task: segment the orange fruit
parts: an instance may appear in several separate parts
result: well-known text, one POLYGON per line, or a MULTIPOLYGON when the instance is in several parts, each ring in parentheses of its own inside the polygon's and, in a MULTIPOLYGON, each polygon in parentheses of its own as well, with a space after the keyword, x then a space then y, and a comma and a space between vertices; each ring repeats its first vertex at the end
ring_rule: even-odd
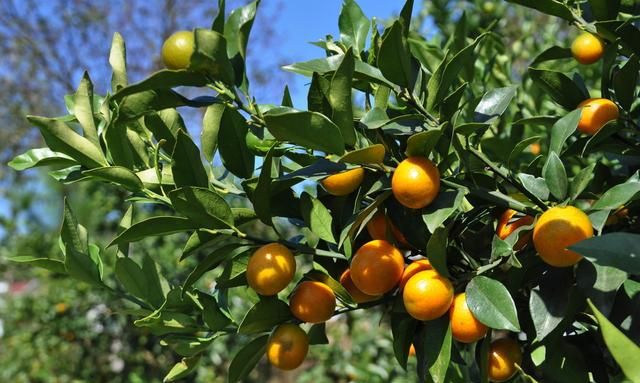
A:
POLYGON ((449 310, 449 314, 452 334, 453 338, 462 343, 471 343, 482 339, 486 334, 488 330, 488 327, 478 320, 473 314, 469 308, 466 301, 466 293, 463 292, 455 296, 452 304, 449 310))
POLYGON ((330 287, 323 283, 315 281, 304 281, 298 285, 290 299, 290 308, 294 316, 302 321, 310 323, 319 323, 324 322, 332 317, 334 313, 336 305, 336 298, 334 292, 330 287))
POLYGON ((394 173, 392 179, 392 190, 393 194, 398 201, 406 207, 414 209, 422 208, 428 205, 437 197, 440 187, 440 175, 438 169, 429 159, 423 157, 413 156, 404 160, 399 164, 394 173))
POLYGON ((454 290, 450 281, 436 273, 433 269, 419 272, 409 279, 403 291, 403 299, 406 310, 414 318, 422 321, 435 319, 447 312, 453 302, 454 290))
POLYGON ((409 279, 420 271, 431 270, 433 269, 430 263, 427 259, 421 259, 412 262, 404 269, 400 283, 400 290, 403 290, 405 286, 409 279))
POLYGON ((582 259, 581 255, 566 248, 572 245, 593 236, 593 231, 592 224, 588 216, 581 210, 572 206, 561 207, 557 206, 550 209, 543 213, 538 220, 535 225, 533 233, 533 240, 535 248, 542 259, 550 265, 558 267, 565 267, 574 265, 582 259))
POLYGON ((339 280, 341 284, 349 293, 355 302, 359 304, 368 302, 373 301, 379 298, 381 296, 374 296, 366 294, 356 287, 351 277, 350 269, 346 269, 342 274, 339 280))
POLYGON ((541 151, 541 144, 536 142, 529 145, 529 149, 531 153, 535 156, 539 155, 541 151))
POLYGON ((373 240, 361 246, 353 257, 351 264, 351 277, 356 287, 366 294, 375 296, 384 294, 394 288, 400 281, 404 268, 404 259, 402 253, 390 243, 384 240, 373 240))
POLYGON ((367 223, 366 228, 369 234, 372 239, 376 239, 387 240, 387 232, 390 232, 398 243, 404 246, 408 246, 408 242, 402 233, 391 221, 387 219, 383 213, 377 212, 367 223))
POLYGON ((321 181, 322 185, 329 194, 336 196, 345 196, 355 191, 361 184, 364 178, 364 168, 354 168, 356 169, 349 170, 332 175, 325 178, 321 181))
POLYGON ((282 370, 292 370, 300 366, 304 360, 308 352, 309 342, 307 334, 299 326, 292 324, 282 324, 276 328, 270 337, 267 344, 266 352, 268 360, 273 366, 282 370))
POLYGON ((416 351, 414 346, 412 343, 409 350, 409 356, 414 356, 416 355, 416 351))
POLYGON ((573 42, 571 46, 571 51, 573 56, 579 63, 587 65, 597 62, 602 56, 604 52, 604 43, 600 38, 590 33, 586 32, 579 35, 573 42))
POLYGON ((619 110, 615 103, 610 100, 602 98, 591 98, 581 102, 578 106, 578 108, 582 108, 582 113, 578 125, 578 130, 585 134, 592 135, 596 133, 606 124, 610 121, 618 119, 619 114, 619 110))
POLYGON ((191 31, 178 31, 167 38, 163 44, 161 54, 164 65, 169 69, 186 69, 189 67, 191 58, 195 48, 194 37, 194 33, 191 31))
POLYGON ((629 214, 629 209, 624 207, 620 207, 615 213, 609 216, 605 224, 606 225, 614 225, 627 218, 629 214))
POLYGON ((514 376, 517 371, 515 364, 521 365, 522 361, 522 353, 518 343, 514 340, 510 338, 501 338, 491 342, 489 353, 489 379, 494 382, 503 382, 514 376))
POLYGON ((249 286, 259 294, 267 296, 276 295, 286 287, 293 279, 296 268, 296 264, 294 256, 288 248, 278 243, 271 243, 261 247, 253 253, 249 260, 247 267, 246 275, 249 286))
MULTIPOLYGON (((530 225, 534 222, 534 218, 530 216, 519 216, 514 219, 514 216, 519 213, 511 209, 507 209, 500 217, 496 229, 496 233, 499 238, 503 240, 505 239, 515 231, 522 226, 526 226, 530 225)), ((530 233, 522 233, 514 246, 514 250, 520 250, 525 247, 530 239, 531 235, 530 233)))

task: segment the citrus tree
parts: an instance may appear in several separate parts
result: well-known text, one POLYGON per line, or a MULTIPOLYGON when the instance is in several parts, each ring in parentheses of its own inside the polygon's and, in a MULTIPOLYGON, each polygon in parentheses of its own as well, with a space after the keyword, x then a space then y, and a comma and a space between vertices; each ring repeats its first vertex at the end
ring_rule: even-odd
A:
MULTIPOLYGON (((124 40, 116 33, 109 58, 113 70, 111 94, 96 95, 87 73, 75 93, 65 97, 69 114, 58 118, 27 117, 40 130, 47 146, 16 157, 9 165, 19 170, 39 166, 55 166, 52 176, 61 182, 111 182, 129 193, 117 235, 108 243, 95 243, 66 202, 60 236, 61 258, 19 257, 13 260, 51 269, 98 288, 116 292, 131 303, 136 325, 158 336, 184 358, 167 372, 166 381, 176 380, 194 371, 205 351, 232 336, 245 344, 233 357, 226 379, 231 382, 243 380, 264 356, 275 367, 287 371, 301 366, 309 349, 328 343, 325 322, 353 311, 378 310, 391 327, 394 355, 403 368, 415 353, 418 380, 438 382, 490 381, 640 381, 638 311, 640 237, 638 219, 640 148, 637 91, 640 49, 635 4, 624 1, 512 0, 508 7, 529 7, 570 25, 576 38, 571 46, 546 46, 531 59, 525 72, 514 72, 495 22, 469 30, 464 13, 448 38, 427 39, 411 29, 413 1, 408 0, 397 18, 384 27, 366 17, 355 1, 345 0, 339 19, 340 36, 314 43, 325 51, 321 58, 283 67, 310 79, 306 108, 295 107, 285 86, 281 105, 262 104, 252 96, 245 66, 250 32, 259 0, 225 14, 224 0, 211 28, 177 32, 166 41, 161 53, 167 68, 137 83, 128 84, 124 40), (152 257, 139 255, 148 238, 176 234, 184 242, 176 272, 160 272, 152 257), (190 134, 177 107, 204 109, 199 135, 190 134), (199 88, 203 95, 189 99, 179 92, 182 86, 199 88), (113 276, 102 267, 105 258, 114 259, 113 276), (184 274, 179 265, 194 262, 192 270, 184 274), (205 275, 216 283, 203 285, 205 275)), ((484 13, 496 10, 484 3, 484 13)))

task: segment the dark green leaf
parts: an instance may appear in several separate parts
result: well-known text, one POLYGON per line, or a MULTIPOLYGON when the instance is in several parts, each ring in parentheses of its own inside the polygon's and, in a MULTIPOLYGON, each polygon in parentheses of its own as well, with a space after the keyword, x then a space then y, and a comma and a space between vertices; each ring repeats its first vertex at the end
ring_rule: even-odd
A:
POLYGON ((311 345, 317 345, 330 344, 326 334, 326 327, 325 322, 321 322, 323 323, 314 324, 310 329, 308 333, 309 343, 311 345))
POLYGON ((588 166, 580 171, 571 181, 569 188, 570 199, 573 200, 577 199, 580 195, 586 188, 594 176, 594 170, 597 163, 593 163, 588 166))
POLYGON ((208 82, 206 76, 202 73, 185 70, 171 70, 165 69, 154 73, 142 81, 123 88, 113 95, 113 100, 120 102, 127 96, 147 91, 158 90, 164 90, 182 86, 204 87, 208 82))
POLYGON ((474 121, 484 123, 490 122, 502 115, 509 105, 511 101, 516 94, 517 86, 510 86, 508 87, 494 89, 484 94, 480 102, 476 107, 474 111, 474 121))
POLYGON ((191 57, 189 66, 189 70, 197 73, 205 74, 217 80, 220 80, 229 85, 233 84, 235 79, 235 73, 234 68, 227 55, 228 47, 232 42, 227 41, 223 35, 215 31, 206 29, 194 29, 194 51, 191 57))
POLYGON ((273 109, 265 116, 265 120, 268 129, 276 139, 283 141, 287 141, 313 149, 329 153, 340 154, 344 153, 344 142, 339 128, 327 118, 321 114, 314 112, 299 111, 288 108, 278 108, 277 110, 273 109), (318 137, 324 138, 319 141, 318 137))
POLYGON ((208 177, 200 156, 200 152, 198 148, 185 131, 180 130, 178 133, 175 147, 172 154, 173 161, 171 167, 175 184, 179 187, 184 186, 195 186, 207 188, 209 183, 208 177))
POLYGON ((469 283, 466 288, 466 300, 470 310, 479 321, 494 329, 502 329, 512 331, 520 331, 520 327, 517 315, 515 304, 509 292, 501 282, 484 276, 475 276, 469 283))
POLYGON ((255 160, 254 156, 247 147, 246 142, 246 137, 248 130, 247 122, 237 110, 229 108, 225 108, 220 119, 220 125, 218 135, 218 150, 225 168, 235 175, 241 178, 249 178, 252 176, 255 164, 255 160))
POLYGON ((573 16, 571 11, 569 7, 561 2, 556 0, 506 0, 509 2, 526 6, 527 7, 535 9, 543 13, 559 17, 568 21, 573 21, 573 16))
POLYGON ((442 225, 447 219, 459 209, 464 197, 464 193, 461 191, 454 191, 449 190, 445 191, 441 191, 433 202, 428 207, 423 210, 422 217, 430 233, 434 233, 436 229, 442 225))
POLYGON ((257 9, 261 0, 256 0, 234 10, 230 14, 224 26, 224 36, 227 40, 227 56, 232 60, 234 68, 236 72, 236 85, 242 85, 246 91, 247 85, 245 70, 246 51, 249 39, 250 32, 255 18, 257 9))
POLYGON ((309 228, 321 239, 334 244, 336 243, 332 228, 333 220, 330 212, 319 200, 304 192, 301 197, 301 201, 302 215, 309 228))
POLYGON ((338 162, 355 164, 359 165, 372 164, 381 164, 384 160, 385 155, 386 151, 384 145, 380 144, 377 144, 349 152, 342 156, 338 162))
POLYGON ((582 110, 578 109, 567 114, 556 122, 551 129, 551 137, 550 141, 549 152, 553 152, 559 155, 562 153, 562 148, 567 139, 576 131, 581 116, 582 110))
POLYGON ((231 323, 232 321, 221 309, 218 303, 214 297, 198 291, 198 298, 203 307, 202 316, 204 323, 206 324, 210 331, 215 332, 221 330, 231 323))
POLYGON ((269 335, 262 335, 254 339, 244 346, 233 358, 229 367, 228 374, 228 383, 235 383, 243 380, 253 369, 265 353, 267 341, 268 341, 269 335))
POLYGON ((216 16, 212 24, 212 28, 211 29, 217 32, 222 34, 224 33, 225 19, 225 14, 226 4, 225 0, 218 0, 218 7, 216 16))
POLYGON ((640 60, 637 54, 631 57, 620 69, 613 77, 613 85, 617 100, 624 109, 630 110, 632 105, 636 98, 635 95, 636 87, 638 80, 640 69, 640 60))
POLYGON ((251 246, 241 246, 237 244, 228 244, 230 245, 223 246, 215 250, 209 254, 202 260, 198 264, 188 276, 184 283, 182 288, 183 294, 207 272, 217 267, 225 261, 233 258, 250 250, 251 246))
POLYGON ((149 114, 144 117, 145 126, 152 132, 157 141, 164 139, 166 142, 163 147, 167 153, 171 153, 171 152, 175 146, 176 138, 180 130, 187 131, 183 120, 179 113, 174 108, 169 108, 167 109, 161 110, 156 113, 149 114))
POLYGON ((409 137, 407 141, 407 148, 405 152, 406 156, 422 156, 428 158, 431 152, 435 147, 439 140, 442 135, 442 129, 433 129, 428 131, 424 132, 417 133, 409 137))
POLYGON ((552 46, 541 53, 531 62, 530 66, 535 66, 540 63, 553 60, 573 58, 572 57, 571 49, 557 46, 552 46))
POLYGON ((447 266, 447 257, 448 235, 449 231, 448 228, 442 227, 437 227, 429 239, 427 245, 426 253, 428 254, 428 259, 435 270, 440 274, 446 277, 450 277, 447 266))
POLYGON ((572 250, 584 256, 592 262, 602 266, 614 267, 630 274, 640 274, 640 243, 640 234, 625 233, 620 232, 616 233, 610 233, 584 240, 569 247, 572 250))
POLYGON ((525 188, 530 192, 543 201, 548 199, 550 191, 545 181, 545 179, 533 176, 533 175, 522 173, 518 174, 518 178, 525 188))
POLYGON ((353 52, 350 48, 344 55, 342 61, 332 77, 328 97, 332 110, 332 121, 339 127, 346 145, 353 146, 356 141, 356 137, 353 118, 352 95, 352 81, 355 65, 355 61, 353 52))
POLYGON ((94 168, 89 170, 83 171, 82 174, 91 177, 97 178, 102 180, 120 185, 126 189, 132 191, 138 191, 144 187, 143 183, 137 175, 127 168, 119 166, 108 166, 106 167, 94 168))
POLYGON ((118 121, 123 122, 127 122, 148 114, 155 113, 160 110, 182 106, 200 107, 204 107, 221 102, 214 97, 206 96, 190 100, 174 91, 169 89, 156 89, 136 93, 128 96, 124 97, 120 103, 118 111, 118 121))
POLYGON ((108 246, 138 241, 148 237, 154 236, 167 235, 175 233, 188 231, 197 228, 197 224, 186 218, 169 216, 156 216, 136 223, 113 239, 111 243, 108 246))
POLYGON ((250 309, 246 314, 240 325, 238 332, 241 334, 249 334, 269 331, 277 325, 285 322, 292 318, 291 311, 286 303, 274 297, 269 298, 263 298, 250 309))
POLYGON ((272 195, 271 190, 272 179, 271 176, 274 150, 272 147, 265 157, 256 187, 251 199, 256 214, 265 225, 272 225, 272 221, 271 208, 270 203, 272 195))
POLYGON ((413 342, 414 335, 418 322, 410 316, 403 313, 391 313, 391 326, 393 341, 393 348, 396 359, 402 368, 406 370, 409 353, 410 348, 413 342))
POLYGON ((425 322, 423 330, 419 333, 419 337, 423 339, 419 342, 416 342, 416 349, 418 360, 418 369, 420 374, 421 369, 425 367, 429 374, 433 383, 445 383, 447 371, 450 365, 452 346, 452 335, 448 316, 444 316, 434 320, 425 322))
POLYGON ((137 297, 146 301, 148 297, 148 283, 145 274, 135 261, 129 258, 123 257, 116 258, 115 269, 115 276, 127 292, 137 297))
POLYGON ((593 204, 592 209, 597 210, 612 209, 616 209, 624 205, 633 200, 636 194, 640 193, 640 181, 639 172, 637 172, 624 183, 617 185, 608 190, 593 204))
POLYGON ((615 20, 617 17, 618 11, 620 4, 620 0, 588 0, 591 7, 592 12, 596 20, 604 21, 609 20, 615 20))
POLYGON ((532 321, 536 331, 536 340, 541 341, 555 329, 563 320, 566 315, 569 304, 569 293, 572 279, 565 269, 555 269, 548 272, 541 281, 539 287, 532 289, 529 301, 529 309, 532 321))
POLYGON ((233 216, 231 209, 223 197, 208 189, 192 187, 185 187, 172 191, 169 196, 175 210, 179 213, 187 217, 194 222, 202 225, 208 229, 218 229, 233 228, 234 223, 233 216))
POLYGON ((74 114, 76 117, 82 128, 85 138, 94 144, 100 150, 100 143, 98 138, 97 129, 95 122, 94 115, 97 111, 94 111, 94 104, 93 85, 87 72, 85 72, 74 98, 75 103, 74 108, 74 114))
POLYGON ((533 68, 529 68, 529 73, 533 81, 537 84, 557 103, 568 110, 574 110, 579 104, 590 96, 584 92, 582 88, 575 83, 571 78, 560 72, 533 68))
POLYGON ((576 276, 576 283, 587 298, 591 299, 594 304, 600 311, 606 315, 610 314, 615 302, 618 291, 623 284, 628 279, 628 275, 626 272, 613 267, 603 266, 593 263, 584 261, 578 264, 575 272, 576 276))
POLYGON ((377 59, 377 66, 385 77, 394 83, 399 85, 404 88, 409 87, 412 82, 411 63, 410 56, 407 44, 406 37, 403 32, 403 27, 399 19, 385 32, 377 59))

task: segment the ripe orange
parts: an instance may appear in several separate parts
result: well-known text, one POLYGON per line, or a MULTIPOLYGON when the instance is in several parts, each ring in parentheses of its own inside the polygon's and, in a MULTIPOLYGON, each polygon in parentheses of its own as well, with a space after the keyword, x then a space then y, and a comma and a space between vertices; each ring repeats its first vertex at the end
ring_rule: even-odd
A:
POLYGON ((416 351, 414 346, 412 343, 409 350, 409 356, 414 356, 416 355, 416 351))
POLYGON ((170 69, 186 69, 189 67, 191 58, 195 48, 194 37, 194 33, 191 31, 179 31, 176 32, 166 39, 162 47, 162 59, 165 66, 170 69))
POLYGON ((606 124, 610 121, 618 119, 619 114, 619 110, 615 103, 610 100, 602 98, 591 98, 581 102, 578 106, 578 108, 582 108, 582 113, 578 125, 578 130, 585 134, 592 135, 596 133, 606 124))
POLYGON ((331 318, 334 313, 336 305, 336 298, 334 292, 330 287, 323 283, 315 281, 303 281, 296 289, 290 299, 290 308, 294 316, 302 321, 310 323, 321 323, 331 318))
POLYGON ((255 251, 249 260, 246 273, 248 283, 251 288, 258 293, 265 296, 276 295, 286 287, 292 280, 294 276, 296 268, 295 258, 288 248, 278 243, 271 243, 261 247, 255 251))
POLYGON ((322 185, 329 194, 336 196, 345 196, 355 191, 361 184, 364 178, 364 168, 354 168, 356 169, 349 170, 326 177, 321 182, 322 185))
POLYGON ((522 353, 517 341, 510 338, 501 338, 491 342, 489 353, 489 379, 494 382, 503 382, 514 376, 517 371, 515 364, 521 365, 522 361, 522 353))
POLYGON ((541 151, 541 144, 536 142, 529 145, 529 149, 531 153, 535 156, 539 155, 541 151))
POLYGON ((611 215, 608 218, 605 224, 606 225, 614 225, 618 224, 621 220, 625 220, 629 215, 629 209, 624 207, 621 207, 611 215))
POLYGON ((452 334, 453 338, 462 343, 471 343, 482 339, 486 334, 488 330, 488 327, 479 321, 473 314, 467 305, 466 300, 466 293, 461 293, 456 295, 449 310, 449 314, 452 334))
POLYGON ((372 239, 376 239, 387 240, 387 232, 389 231, 393 236, 398 243, 404 246, 408 246, 406 239, 402 233, 392 222, 387 219, 383 213, 377 212, 367 223, 366 227, 369 234, 372 239), (389 226, 387 229, 387 224, 389 226))
POLYGON ((268 341, 266 351, 267 357, 270 363, 275 367, 284 370, 292 370, 300 366, 304 360, 308 352, 309 342, 307 334, 299 326, 292 324, 282 324, 273 332, 268 341))
POLYGON ((439 275, 433 269, 419 272, 409 279, 403 291, 403 299, 406 310, 414 318, 422 321, 435 319, 446 313, 453 301, 454 290, 452 285, 449 280, 439 275))
POLYGON ((374 296, 366 294, 356 287, 352 280, 351 275, 350 269, 346 269, 342 274, 340 278, 340 282, 342 285, 349 293, 355 302, 359 304, 368 302, 373 301, 379 298, 381 296, 374 296))
POLYGON ((604 43, 600 38, 590 33, 586 32, 578 36, 573 42, 571 46, 571 51, 573 56, 579 63, 587 65, 597 62, 602 56, 604 52, 604 43))
POLYGON ((400 290, 403 290, 406 284, 410 278, 419 272, 427 270, 432 270, 432 267, 430 263, 427 259, 421 259, 411 263, 404 269, 400 283, 400 290))
MULTIPOLYGON (((500 216, 496 230, 496 233, 499 238, 504 240, 515 231, 522 226, 526 226, 530 225, 534 222, 534 218, 530 216, 520 216, 514 219, 513 217, 519 213, 512 209, 508 209, 500 216)), ((514 246, 514 250, 520 250, 526 246, 531 237, 531 233, 522 233, 514 246)))
POLYGON ((428 205, 437 197, 440 187, 440 175, 436 166, 429 160, 423 157, 413 156, 404 160, 399 164, 394 173, 392 179, 392 192, 396 199, 403 205, 409 208, 417 209, 422 208, 428 205))
POLYGON ((353 257, 351 264, 351 277, 356 287, 367 295, 381 295, 393 289, 400 281, 404 268, 404 259, 402 253, 396 248, 388 242, 384 240, 373 240, 361 246, 353 257))
POLYGON ((547 263, 553 266, 560 267, 567 267, 575 264, 582 259, 581 255, 566 248, 578 242, 593 236, 593 231, 592 224, 588 216, 581 210, 572 206, 554 207, 543 213, 536 223, 533 232, 533 240, 535 248, 542 259, 547 263))

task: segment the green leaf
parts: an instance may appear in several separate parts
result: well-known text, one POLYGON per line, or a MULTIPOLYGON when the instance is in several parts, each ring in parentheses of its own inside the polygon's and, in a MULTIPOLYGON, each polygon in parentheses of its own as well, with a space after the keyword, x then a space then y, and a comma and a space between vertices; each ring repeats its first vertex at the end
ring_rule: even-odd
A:
POLYGON ((383 163, 386 152, 384 145, 380 144, 375 144, 371 146, 349 152, 343 155, 338 161, 342 163, 347 163, 360 165, 371 164, 379 164, 383 163))
POLYGON ((336 245, 336 241, 332 230, 333 218, 330 212, 318 199, 313 197, 305 191, 301 197, 302 216, 309 227, 319 238, 336 245))
POLYGON ((230 244, 218 248, 209 254, 202 260, 198 264, 188 276, 184 283, 182 288, 183 294, 207 272, 215 268, 226 260, 232 259, 252 249, 252 246, 241 246, 237 244, 230 244))
POLYGON ((551 134, 549 151, 560 155, 562 152, 562 148, 567 139, 576 131, 582 113, 582 109, 577 109, 567 114, 556 122, 551 129, 551 134))
POLYGON ((518 4, 540 11, 540 12, 559 17, 568 21, 573 21, 573 16, 570 8, 565 4, 559 1, 555 0, 506 0, 511 3, 518 4))
POLYGON ((579 103, 590 97, 584 92, 582 87, 578 86, 571 78, 560 72, 542 69, 529 68, 529 73, 533 81, 539 86, 557 103, 568 110, 572 110, 576 108, 579 103))
POLYGON ((599 323, 604 341, 612 355, 621 368, 627 378, 633 381, 640 381, 640 366, 637 361, 637 356, 640 355, 640 347, 627 337, 618 329, 588 300, 589 305, 599 323))
MULTIPOLYGON (((296 63, 284 66, 282 69, 310 77, 316 72, 322 74, 335 71, 342 61, 343 55, 334 55, 326 58, 316 59, 304 62, 296 63)), ((377 68, 356 59, 355 65, 354 78, 358 80, 366 81, 387 86, 392 89, 398 87, 383 76, 382 72, 377 68)))
POLYGON ((232 322, 231 318, 223 312, 215 298, 212 296, 198 291, 198 301, 203 305, 202 316, 203 320, 211 332, 216 332, 223 329, 232 322))
POLYGON ((243 347, 233 358, 229 367, 228 374, 228 383, 235 383, 243 380, 254 368, 265 353, 267 341, 268 341, 269 335, 263 335, 255 338, 243 347))
POLYGON ((186 218, 170 216, 157 216, 139 222, 133 225, 121 233, 115 238, 111 242, 108 247, 115 245, 138 241, 148 237, 165 235, 192 230, 197 228, 197 224, 186 218))
POLYGON ((128 86, 121 89, 116 93, 112 97, 114 101, 121 102, 127 96, 148 91, 161 90, 166 90, 181 86, 204 87, 208 82, 207 77, 202 73, 186 70, 171 70, 165 69, 154 73, 145 79, 137 83, 128 86))
POLYGON ((448 51, 447 53, 427 83, 427 92, 428 92, 426 104, 427 110, 432 111, 445 97, 449 89, 457 78, 461 70, 467 65, 474 60, 474 51, 479 42, 486 36, 485 32, 476 38, 473 42, 458 52, 450 60, 448 51))
POLYGON ((277 325, 286 322, 292 318, 291 310, 285 302, 274 297, 263 298, 258 302, 247 312, 238 329, 238 333, 243 334, 249 334, 269 331, 277 325))
POLYGON ((515 304, 509 292, 503 284, 496 280, 483 276, 475 276, 469 283, 466 288, 466 300, 470 310, 477 319, 489 327, 495 329, 501 329, 519 332, 520 328, 515 304))
POLYGON ((551 194, 559 200, 563 200, 566 197, 568 189, 568 182, 566 172, 563 163, 555 152, 551 152, 543 168, 543 176, 551 194))
POLYGON ((355 67, 355 62, 352 49, 349 49, 345 54, 342 61, 335 72, 331 80, 328 99, 332 109, 332 121, 339 127, 346 145, 353 146, 356 141, 356 135, 354 127, 352 100, 352 80, 355 67))
POLYGON ((175 184, 179 187, 184 186, 195 186, 207 188, 209 183, 208 177, 200 156, 200 152, 198 148, 185 131, 179 130, 176 142, 172 155, 173 161, 171 166, 175 184))
POLYGON ((442 129, 433 129, 427 131, 414 134, 408 138, 407 143, 407 147, 405 153, 408 156, 422 156, 428 158, 431 152, 435 147, 439 140, 442 135, 442 129))
POLYGON ((251 199, 256 214, 265 225, 272 225, 272 221, 271 208, 270 204, 272 195, 271 190, 271 186, 272 180, 271 176, 273 160, 274 148, 271 148, 265 157, 257 184, 251 199))
POLYGON ((428 207, 423 210, 422 216, 423 220, 427 226, 429 232, 434 233, 436 229, 442 225, 446 220, 460 208, 465 194, 460 190, 456 191, 446 190, 448 191, 441 191, 433 202, 428 207))
POLYGON ((452 346, 452 335, 448 317, 444 316, 434 320, 425 322, 423 329, 418 335, 422 340, 415 345, 418 362, 418 367, 419 373, 422 377, 426 371, 421 371, 425 366, 431 378, 434 383, 445 383, 447 371, 450 365, 452 346))
POLYGON ((573 200, 577 199, 580 195, 586 188, 594 177, 594 170, 597 163, 593 163, 588 166, 580 171, 571 181, 569 188, 570 199, 573 200))
POLYGON ((143 300, 148 301, 148 283, 145 274, 137 263, 132 260, 132 259, 124 257, 117 257, 115 264, 115 276, 127 292, 143 300))
POLYGON ((617 17, 620 4, 620 0, 589 0, 589 3, 591 6, 592 13, 596 20, 602 21, 611 20, 615 20, 617 17))
POLYGON ((338 22, 339 23, 340 37, 341 41, 348 47, 353 47, 355 56, 359 58, 362 51, 364 50, 370 25, 370 22, 357 3, 353 0, 345 0, 342 7, 338 22))
POLYGON ((508 86, 510 87, 497 88, 485 93, 480 102, 476 107, 474 111, 474 121, 476 122, 487 123, 492 121, 501 116, 507 108, 515 95, 517 90, 517 86, 508 86))
POLYGON ((174 333, 183 333, 192 334, 198 330, 197 324, 191 316, 183 313, 173 311, 169 311, 165 309, 159 309, 145 317, 134 321, 134 323, 137 327, 148 328, 154 335, 162 335, 174 333))
POLYGON ((32 256, 16 256, 14 257, 9 257, 8 260, 12 262, 21 263, 26 263, 38 267, 46 269, 53 272, 62 274, 66 274, 65 266, 63 262, 59 260, 47 258, 39 258, 32 256))
POLYGON ((427 247, 426 251, 429 260, 434 269, 440 274, 446 277, 450 276, 447 266, 447 257, 448 235, 449 231, 448 228, 442 227, 437 227, 427 242, 427 247))
POLYGON ((208 229, 220 229, 233 228, 234 220, 232 210, 223 197, 212 191, 206 188, 188 187, 183 187, 168 194, 175 211, 185 216, 194 222, 202 225, 208 229))
POLYGON ((181 106, 204 107, 220 102, 217 98, 207 96, 198 98, 191 100, 170 89, 155 89, 136 93, 124 97, 119 104, 118 115, 117 121, 124 122, 135 120, 144 115, 155 113, 160 110, 179 107, 181 106))
POLYGON ((409 51, 401 22, 397 20, 392 25, 384 34, 381 46, 377 58, 377 65, 384 77, 397 84, 405 88, 409 87, 412 82, 411 63, 409 51))
POLYGON ((75 103, 74 108, 74 114, 79 123, 82 128, 83 132, 85 138, 94 144, 100 150, 100 144, 94 117, 94 104, 93 85, 87 72, 84 72, 83 77, 77 90, 74 99, 75 103))
POLYGON ((626 272, 613 267, 601 266, 595 263, 585 261, 578 264, 575 271, 576 277, 576 283, 587 298, 591 299, 595 306, 606 315, 610 314, 616 300, 616 296, 620 288, 628 278, 628 274, 626 272))
POLYGON ((228 47, 232 42, 227 41, 223 35, 215 31, 206 29, 194 29, 194 49, 189 66, 189 70, 197 73, 201 73, 230 85, 234 84, 235 74, 234 68, 227 55, 228 47))
POLYGON ((416 330, 418 322, 410 316, 403 313, 391 313, 391 327, 392 333, 394 354, 401 367, 406 370, 410 347, 413 342, 414 334, 416 330))
POLYGON ((147 283, 147 300, 153 307, 157 308, 161 307, 165 300, 165 291, 168 285, 165 279, 159 275, 156 262, 148 254, 144 254, 142 262, 142 271, 146 277, 147 283))
POLYGON ((127 86, 128 82, 127 78, 126 63, 126 47, 125 42, 120 33, 115 32, 113 36, 109 59, 112 70, 111 85, 113 94, 120 89, 127 86))
POLYGON ((616 99, 625 110, 630 110, 635 99, 636 85, 637 84, 640 70, 640 61, 639 56, 636 54, 631 56, 628 60, 613 77, 613 86, 616 95, 616 99))
POLYGON ((278 141, 289 141, 295 144, 304 146, 310 149, 319 150, 327 153, 340 154, 344 153, 344 141, 339 128, 324 115, 314 112, 299 111, 289 108, 277 108, 269 111, 264 117, 268 129, 278 141), (317 138, 322 136, 322 141, 317 138))
MULTIPOLYGON (((350 295, 347 291, 342 285, 342 284, 324 272, 316 269, 315 269, 308 272, 304 277, 310 280, 317 281, 322 283, 326 285, 333 290, 337 298, 341 300, 346 306, 350 307, 354 307, 357 305, 353 301, 350 295)), ((317 267, 320 267, 316 264, 313 264, 317 267)))
POLYGON ((308 333, 309 343, 311 345, 321 345, 330 344, 326 334, 326 322, 316 324, 312 325, 308 333))
POLYGON ((255 164, 255 157, 248 149, 246 143, 246 137, 248 130, 247 122, 237 110, 229 108, 225 108, 220 119, 218 146, 218 150, 225 168, 235 175, 241 178, 249 178, 252 176, 255 164))
POLYGON ((543 62, 556 60, 561 59, 568 59, 573 57, 572 53, 570 48, 561 47, 557 46, 553 46, 548 48, 541 53, 537 55, 535 59, 531 62, 530 66, 534 67, 538 64, 543 62))
POLYGON ((246 51, 249 39, 250 32, 256 15, 257 9, 261 0, 256 0, 236 9, 231 12, 224 26, 224 36, 227 40, 227 55, 232 61, 236 74, 236 85, 242 85, 245 90, 248 88, 245 70, 246 51))
POLYGON ((99 253, 99 249, 94 245, 92 245, 87 252, 81 252, 72 247, 66 249, 65 256, 65 267, 68 273, 72 278, 97 286, 102 286, 102 262, 99 253))
POLYGON ((548 187, 545 181, 545 179, 533 176, 533 175, 523 173, 519 173, 518 178, 526 190, 527 190, 543 201, 548 199, 550 192, 548 187))
POLYGON ((531 136, 521 141, 514 147, 509 155, 507 163, 507 167, 511 167, 512 163, 520 158, 520 156, 524 150, 532 144, 540 141, 542 137, 540 136, 531 136))
POLYGON ((108 166, 106 167, 94 168, 89 170, 83 171, 82 174, 91 177, 97 178, 102 180, 120 185, 126 189, 132 191, 139 191, 145 187, 139 177, 133 172, 125 167, 117 166, 108 166))
POLYGON ((144 117, 144 124, 153 134, 157 141, 164 139, 166 142, 163 147, 166 153, 171 153, 175 145, 176 140, 179 130, 186 131, 186 128, 183 119, 176 109, 168 108, 157 112, 149 114, 144 117))
POLYGON ((590 261, 599 265, 613 267, 631 274, 640 274, 640 257, 637 256, 640 254, 640 234, 616 232, 590 238, 577 243, 568 248, 582 255, 590 261))
POLYGON ((31 149, 24 153, 13 158, 8 164, 12 169, 19 171, 35 167, 46 166, 52 166, 62 168, 69 167, 77 164, 72 158, 62 153, 55 152, 50 149, 45 147, 46 148, 39 148, 31 149))
POLYGON ((190 357, 184 358, 179 362, 174 365, 164 378, 162 382, 173 382, 182 379, 191 374, 195 372, 198 366, 201 356, 200 354, 190 357))
POLYGON ((615 186, 606 191, 592 206, 592 210, 602 210, 617 209, 622 206, 633 200, 640 191, 640 173, 636 172, 624 183, 615 186))
POLYGON ((106 166, 107 162, 101 150, 96 147, 92 142, 76 133, 70 126, 59 120, 33 116, 26 116, 29 121, 38 127, 48 147, 53 151, 62 153, 69 156, 85 167, 90 168, 106 166))
POLYGON ((225 18, 225 14, 226 4, 225 0, 218 0, 218 11, 214 20, 212 24, 212 28, 211 29, 219 33, 224 33, 225 18))
POLYGON ((564 269, 553 269, 544 275, 538 287, 531 290, 529 302, 529 309, 531 317, 536 333, 536 341, 542 341, 554 330, 559 326, 567 314, 569 303, 569 293, 571 288, 572 280, 571 275, 567 275, 568 271, 564 269))

